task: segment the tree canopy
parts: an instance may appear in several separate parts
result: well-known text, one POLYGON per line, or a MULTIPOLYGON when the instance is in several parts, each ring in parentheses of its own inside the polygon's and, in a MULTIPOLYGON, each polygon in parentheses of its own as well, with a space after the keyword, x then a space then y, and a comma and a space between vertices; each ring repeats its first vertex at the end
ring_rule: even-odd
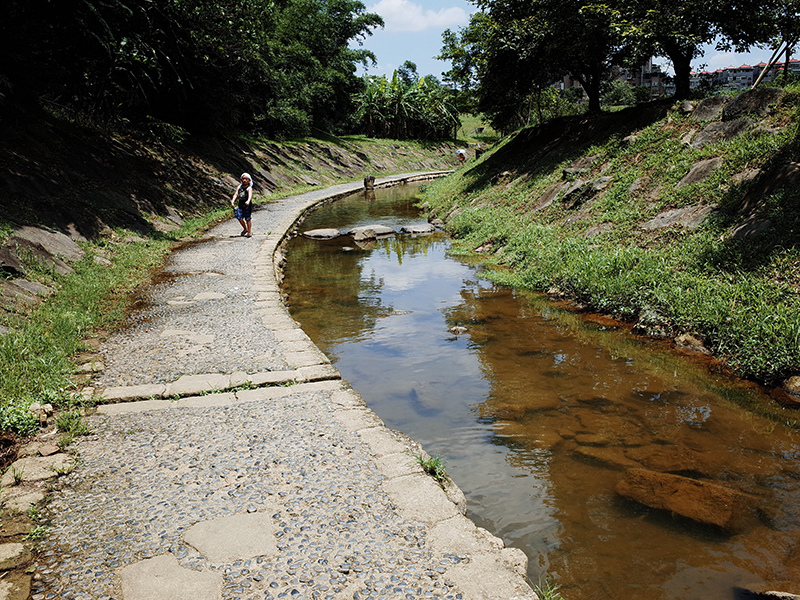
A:
POLYGON ((454 102, 453 94, 432 77, 418 77, 415 64, 406 61, 401 69, 394 72, 391 79, 384 76, 370 76, 364 78, 364 90, 356 96, 357 110, 357 118, 362 130, 370 137, 389 137, 397 139, 439 140, 447 138, 458 125, 458 111, 454 102))
POLYGON ((783 46, 789 54, 800 41, 800 0, 600 0, 473 0, 480 10, 472 15, 470 23, 458 32, 444 31, 440 58, 452 60, 453 67, 444 78, 476 100, 478 109, 489 117, 495 128, 507 131, 525 123, 533 105, 545 90, 565 76, 580 83, 588 99, 588 111, 599 111, 604 85, 615 67, 637 67, 653 56, 667 56, 672 63, 677 97, 684 98, 690 95, 691 61, 699 56, 702 45, 714 43, 721 49, 745 50, 755 45, 783 46))
POLYGON ((370 52, 349 46, 383 24, 379 15, 368 13, 359 0, 113 0, 75 0, 67 3, 44 0, 7 0, 0 28, 0 89, 7 101, 35 103, 43 101, 99 115, 136 120, 152 118, 195 129, 247 128, 270 135, 297 135, 315 128, 327 130, 342 126, 353 113, 352 97, 362 86, 355 67, 376 59, 370 52))

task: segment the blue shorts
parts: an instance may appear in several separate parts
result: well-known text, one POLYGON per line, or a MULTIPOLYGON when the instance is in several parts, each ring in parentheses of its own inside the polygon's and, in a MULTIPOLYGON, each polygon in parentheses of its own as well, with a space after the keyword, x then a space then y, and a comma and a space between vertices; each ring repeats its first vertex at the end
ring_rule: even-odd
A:
POLYGON ((246 205, 243 207, 234 209, 234 215, 236 219, 244 220, 247 221, 251 220, 252 205, 246 205))

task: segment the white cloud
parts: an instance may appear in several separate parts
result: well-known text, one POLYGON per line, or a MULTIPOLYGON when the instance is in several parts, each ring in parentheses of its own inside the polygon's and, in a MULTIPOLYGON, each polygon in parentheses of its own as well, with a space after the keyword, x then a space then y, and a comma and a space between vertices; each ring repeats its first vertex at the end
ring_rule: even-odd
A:
POLYGON ((368 12, 378 13, 385 20, 385 31, 392 32, 419 32, 428 29, 440 29, 462 25, 466 25, 469 19, 467 11, 459 7, 452 7, 435 10, 425 9, 420 5, 407 0, 381 0, 377 3, 367 8, 368 12))
POLYGON ((736 53, 719 52, 712 55, 703 57, 704 58, 699 61, 707 64, 706 70, 711 71, 719 69, 723 69, 730 66, 738 66, 743 63, 736 53))

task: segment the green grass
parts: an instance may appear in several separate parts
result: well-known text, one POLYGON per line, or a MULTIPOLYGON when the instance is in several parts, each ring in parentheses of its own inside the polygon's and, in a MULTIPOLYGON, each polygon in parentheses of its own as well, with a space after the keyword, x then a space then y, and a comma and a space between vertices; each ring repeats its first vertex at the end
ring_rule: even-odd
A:
POLYGON ((467 144, 472 143, 479 143, 492 144, 498 141, 501 136, 486 122, 479 116, 468 114, 460 114, 460 120, 461 124, 457 131, 457 138, 459 141, 467 144), (482 132, 477 132, 477 130, 483 128, 482 132))
POLYGON ((49 527, 41 525, 38 525, 31 530, 23 539, 28 541, 32 541, 36 542, 40 540, 46 536, 49 531, 49 527))
POLYGON ((552 580, 553 579, 546 575, 539 578, 539 581, 533 587, 535 592, 540 600, 564 600, 564 599, 560 592, 560 586, 552 580))
POLYGON ((625 131, 625 121, 637 117, 634 112, 608 114, 588 128, 585 121, 564 121, 565 142, 549 139, 545 128, 530 136, 525 130, 497 149, 485 162, 428 186, 424 198, 433 216, 445 217, 456 239, 452 252, 467 255, 480 246, 490 245, 492 251, 484 255, 489 277, 501 283, 546 292, 557 292, 588 306, 638 324, 641 333, 672 335, 687 331, 700 336, 711 350, 741 375, 771 384, 800 371, 800 224, 800 189, 785 186, 762 198, 756 212, 778 224, 768 235, 732 240, 730 230, 745 217, 738 210, 750 184, 732 184, 734 175, 756 167, 766 172, 798 152, 800 102, 796 98, 768 117, 776 123, 789 124, 780 134, 756 130, 731 140, 694 150, 681 139, 703 125, 675 111, 634 131, 625 131), (592 179, 602 174, 614 177, 602 196, 589 206, 572 209, 558 198, 546 209, 533 213, 529 210, 547 187, 562 180, 562 170, 582 155, 596 157, 590 171, 567 179, 592 179), (674 227, 646 232, 639 225, 666 210, 700 204, 716 205, 719 209, 697 230, 674 227), (720 167, 701 183, 680 188, 676 185, 698 161, 719 156, 725 159, 720 167), (514 172, 510 181, 496 186, 491 179, 504 169, 514 172), (589 237, 590 228, 601 225, 604 230, 589 237), (641 184, 639 191, 629 191, 634 181, 641 184), (636 136, 633 141, 621 141, 630 132, 636 136), (539 147, 547 143, 548 151, 542 155, 539 147))
POLYGON ((63 412, 58 415, 55 420, 58 430, 63 432, 71 436, 89 435, 91 432, 83 417, 83 415, 80 409, 71 409, 63 412))
POLYGON ((426 474, 427 474, 434 478, 438 483, 442 484, 446 482, 448 478, 446 471, 444 459, 439 456, 427 456, 420 454, 413 455, 417 463, 422 467, 426 474))

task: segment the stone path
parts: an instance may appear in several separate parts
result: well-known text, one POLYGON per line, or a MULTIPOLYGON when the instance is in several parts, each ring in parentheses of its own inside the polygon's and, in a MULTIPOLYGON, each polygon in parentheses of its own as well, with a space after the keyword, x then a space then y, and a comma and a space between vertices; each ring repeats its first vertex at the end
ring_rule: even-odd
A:
MULTIPOLYGON (((463 494, 453 485, 446 492, 423 472, 412 455, 423 452, 413 440, 387 429, 287 313, 281 299, 274 266, 281 237, 311 205, 361 188, 351 183, 266 204, 253 213, 253 239, 240 238, 238 223, 232 220, 212 230, 208 238, 176 253, 128 329, 110 339, 103 349, 105 369, 86 393, 106 400, 88 420, 93 433, 74 444, 80 460, 71 473, 59 479, 44 515, 51 528, 40 544, 31 591, 32 599, 199 600, 340 600, 441 598, 467 600, 536 599, 524 578, 527 558, 463 517, 463 494)), ((384 186, 411 176, 379 179, 384 186)))

